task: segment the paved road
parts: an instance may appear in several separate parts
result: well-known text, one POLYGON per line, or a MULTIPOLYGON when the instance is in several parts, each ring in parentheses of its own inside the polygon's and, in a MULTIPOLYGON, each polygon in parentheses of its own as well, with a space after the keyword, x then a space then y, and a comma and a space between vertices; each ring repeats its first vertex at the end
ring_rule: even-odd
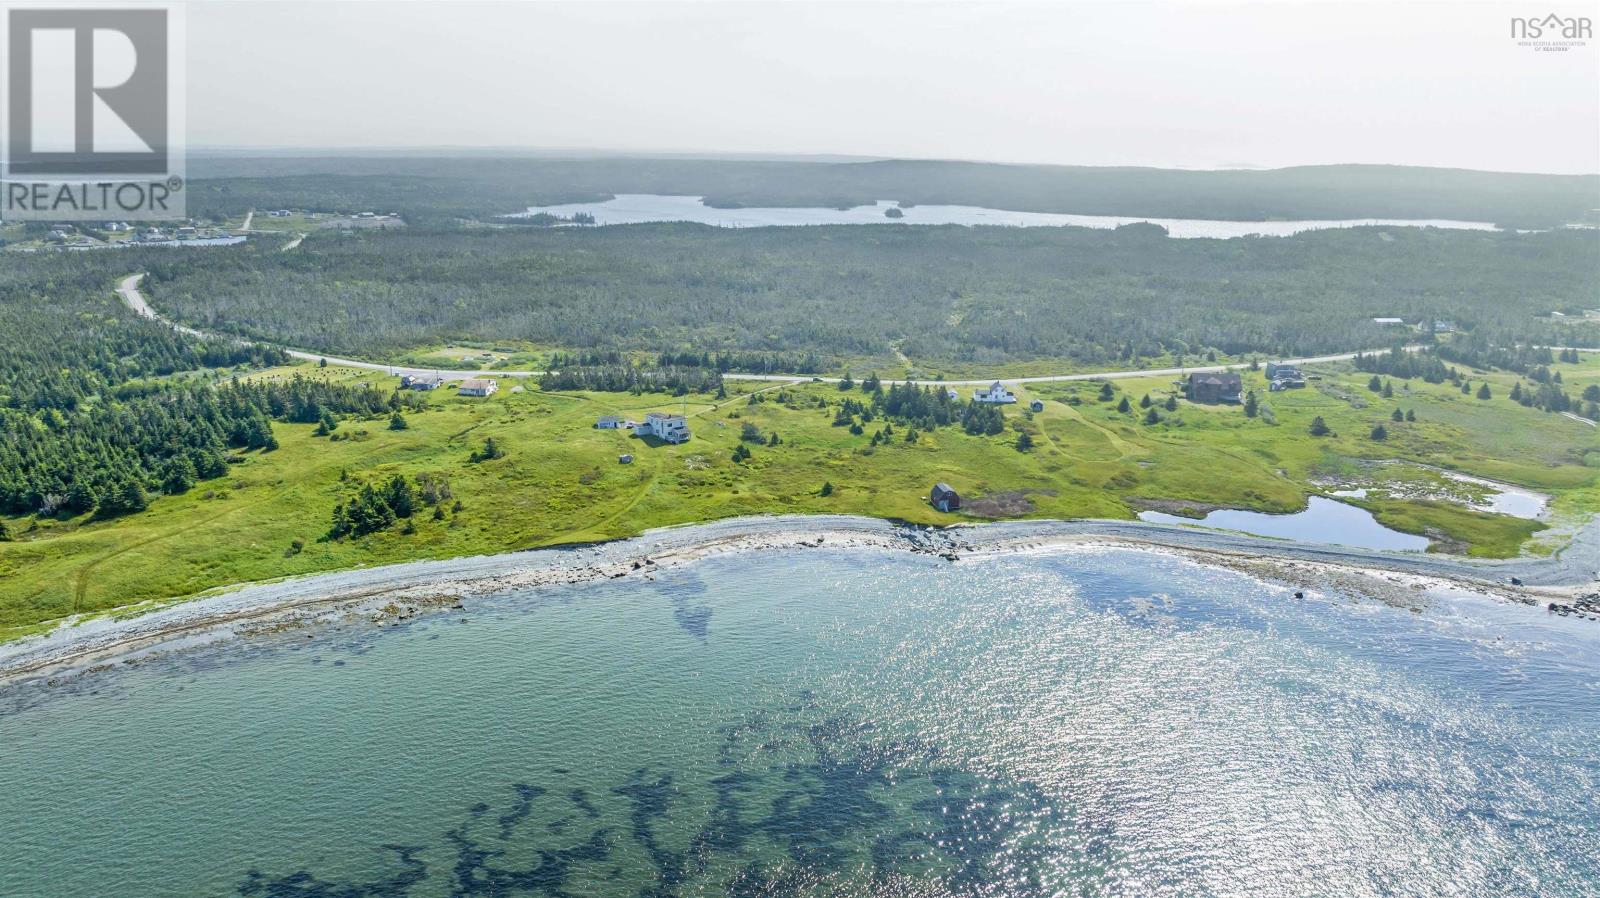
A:
MULTIPOLYGON (((1248 369, 1248 362, 1222 365, 1017 377, 984 378, 967 380, 883 379, 882 383, 908 383, 931 386, 986 386, 998 380, 1006 384, 1018 384, 1172 376, 1248 369)), ((520 378, 540 376, 546 372, 496 369, 474 371, 446 370, 388 365, 330 356, 291 349, 284 349, 291 356, 300 360, 319 361, 325 359, 329 364, 383 372, 393 375, 428 376, 437 375, 448 381, 477 377, 505 377, 520 378)), ((131 309, 143 317, 165 322, 180 332, 196 336, 209 336, 199 331, 164 319, 151 308, 138 289, 143 272, 126 276, 118 285, 117 292, 131 309)), ((801 383, 812 380, 836 383, 842 378, 799 375, 774 375, 726 373, 723 378, 730 380, 801 383)), ((1349 352, 1337 354, 1284 360, 1297 365, 1348 360, 1362 353, 1349 352)), ((1580 352, 1600 352, 1600 349, 1579 347, 1549 347, 1553 350, 1574 349, 1580 352)), ((1412 353, 1423 348, 1419 343, 1403 347, 1412 353)), ((1369 355, 1387 349, 1362 350, 1369 355)))
MULTIPOLYGON (((1016 377, 993 377, 963 380, 933 380, 923 379, 901 380, 882 378, 882 383, 909 383, 921 385, 966 386, 987 386, 998 381, 1005 384, 1021 384, 1072 381, 1104 380, 1183 375, 1249 369, 1250 362, 1188 367, 1016 377)), ((1349 360, 1362 352, 1349 352, 1330 355, 1282 360, 1287 363, 1297 365, 1349 360)), ((727 379, 789 381, 814 379, 806 376, 741 374, 730 373, 723 376, 727 379)), ((815 379, 836 384, 842 378, 832 377, 821 377, 815 379)), ((1405 346, 1405 351, 1414 352, 1424 348, 1419 344, 1405 346)), ((1367 354, 1387 351, 1387 349, 1363 350, 1367 354)))
MULTIPOLYGON (((117 292, 125 304, 133 311, 140 316, 167 324, 179 332, 198 337, 212 336, 193 328, 173 322, 160 316, 151 308, 138 287, 145 273, 136 273, 125 277, 118 283, 117 292)), ((387 365, 325 355, 290 349, 284 349, 291 357, 309 361, 327 360, 328 364, 383 372, 393 375, 427 376, 436 373, 434 369, 387 365)), ((483 371, 479 372, 455 371, 438 371, 447 381, 482 376, 495 376, 518 377, 538 376, 544 372, 483 371)), ((239 344, 252 342, 240 339, 239 344)))

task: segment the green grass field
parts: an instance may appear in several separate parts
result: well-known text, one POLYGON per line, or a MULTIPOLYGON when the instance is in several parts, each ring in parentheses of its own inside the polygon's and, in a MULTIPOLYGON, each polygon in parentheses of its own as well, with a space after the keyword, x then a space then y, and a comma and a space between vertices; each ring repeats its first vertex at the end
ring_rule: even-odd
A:
MULTIPOLYGON (((481 401, 434 393, 429 411, 410 415, 408 430, 390 431, 387 419, 342 421, 337 433, 356 436, 336 441, 313 436, 311 425, 274 425, 282 448, 258 454, 184 495, 161 497, 144 513, 116 521, 8 519, 14 541, 0 544, 0 637, 18 636, 64 616, 186 596, 224 585, 341 568, 621 537, 652 527, 757 513, 834 511, 941 524, 980 517, 937 513, 924 500, 933 482, 947 480, 970 501, 987 496, 1005 500, 1005 515, 1130 518, 1145 500, 1292 512, 1328 482, 1383 460, 1426 463, 1550 492, 1558 521, 1600 509, 1600 430, 1571 419, 1521 407, 1505 398, 1517 378, 1501 373, 1471 376, 1490 383, 1495 399, 1480 401, 1450 386, 1396 381, 1392 400, 1366 390, 1367 377, 1344 366, 1322 366, 1308 389, 1268 394, 1261 373, 1245 376, 1271 413, 1251 420, 1239 407, 1181 404, 1161 424, 1145 425, 1138 400, 1148 392, 1159 407, 1174 387, 1170 377, 1116 381, 1116 399, 1100 403, 1097 383, 1040 384, 1018 391, 1023 402, 1006 410, 1010 430, 998 437, 972 437, 947 427, 908 445, 899 430, 885 446, 869 447, 876 420, 859 437, 831 424, 842 393, 830 384, 774 385, 728 382, 729 398, 688 397, 694 439, 683 445, 653 447, 623 431, 595 430, 595 416, 680 409, 685 403, 662 396, 542 393, 532 384, 481 401), (439 522, 419 513, 413 535, 396 528, 357 539, 324 542, 332 507, 357 484, 398 473, 446 475, 463 509, 439 522), (754 457, 740 464, 731 459, 745 421, 780 437, 780 446, 751 445, 754 457), (508 450, 502 459, 473 463, 468 457, 491 435, 508 450), (1320 414, 1335 434, 1315 439, 1306 428, 1320 414), (1014 448, 1019 430, 1029 430, 1036 444, 1028 453, 1014 448), (1396 407, 1415 411, 1415 423, 1391 422, 1396 407), (1391 430, 1385 443, 1367 438, 1379 421, 1391 430), (1114 408, 1124 394, 1134 407, 1125 415, 1114 408), (1043 413, 1025 411, 1032 398, 1044 400, 1043 413)), ((1457 550, 1493 557, 1540 550, 1536 524, 1446 503, 1378 496, 1361 501, 1392 527, 1436 536, 1457 550)), ((1560 365, 1569 394, 1600 381, 1600 358, 1588 354, 1582 366, 1560 365)), ((258 374, 280 378, 295 370, 318 377, 393 381, 368 373, 304 366, 258 374)), ((1439 476, 1436 471, 1393 465, 1413 480, 1439 476)))
MULTIPOLYGON (((334 216, 326 214, 312 214, 297 212, 285 217, 274 217, 269 214, 269 210, 257 209, 251 220, 251 227, 253 231, 280 232, 287 234, 313 232, 321 228, 326 221, 334 216)), ((237 228, 242 225, 242 217, 236 221, 230 220, 229 227, 237 228)))

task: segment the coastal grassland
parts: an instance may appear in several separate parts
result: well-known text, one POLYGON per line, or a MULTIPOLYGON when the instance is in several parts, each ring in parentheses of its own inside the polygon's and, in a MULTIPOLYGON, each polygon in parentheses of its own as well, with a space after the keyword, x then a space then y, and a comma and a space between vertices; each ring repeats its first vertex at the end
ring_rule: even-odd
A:
MULTIPOLYGON (((419 558, 438 558, 621 537, 653 527, 765 512, 851 513, 937 524, 999 516, 1127 518, 1146 504, 1294 511, 1338 475, 1381 460, 1425 464, 1519 484, 1551 494, 1557 522, 1600 509, 1600 431, 1575 420, 1519 406, 1505 398, 1517 378, 1505 373, 1472 374, 1474 384, 1489 382, 1495 398, 1481 401, 1451 386, 1395 381, 1392 399, 1367 390, 1367 374, 1328 364, 1307 389, 1267 394, 1261 373, 1245 373, 1267 412, 1249 419, 1239 406, 1163 405, 1175 388, 1171 377, 1115 381, 1111 401, 1099 401, 1099 382, 1038 383, 1018 390, 1023 403, 1007 409, 1008 429, 998 436, 970 436, 947 426, 908 444, 901 426, 880 446, 869 445, 883 419, 867 423, 860 436, 832 423, 843 394, 833 384, 728 382, 728 397, 539 392, 533 384, 505 378, 502 392, 484 401, 432 394, 428 411, 409 415, 407 430, 390 430, 387 418, 341 421, 337 441, 313 435, 313 425, 275 424, 279 450, 245 453, 245 462, 181 495, 159 497, 146 512, 115 520, 11 518, 5 523, 17 539, 0 544, 0 635, 15 636, 69 614, 103 612, 142 601, 179 597, 234 583, 419 558), (333 505, 364 484, 395 475, 443 474, 463 508, 436 521, 424 508, 409 535, 398 526, 363 537, 324 541, 333 505), (595 416, 682 409, 690 413, 695 438, 683 445, 652 445, 625 432, 594 429, 595 416), (963 515, 941 515, 924 502, 931 484, 951 482, 969 501, 963 515), (733 461, 745 422, 779 438, 778 446, 750 443, 751 459, 733 461), (504 458, 474 462, 470 457, 491 436, 507 450, 504 458), (1161 421, 1148 425, 1139 400, 1148 393, 1161 421), (1307 426, 1320 415, 1333 434, 1313 438, 1307 426), (1022 430, 1035 441, 1030 452, 1014 448, 1022 430), (1368 438, 1377 422, 1390 429, 1385 442, 1368 438), (1391 421, 1396 408, 1414 412, 1416 422, 1391 421), (1025 411, 1033 398, 1044 400, 1044 412, 1025 411), (1132 410, 1116 410, 1125 395, 1132 410)), ((1513 555, 1542 524, 1431 501, 1361 500, 1391 527, 1433 536, 1445 548, 1490 556, 1513 555)), ((291 374, 394 385, 380 374, 304 365, 256 374, 277 379, 291 374)), ((1560 366, 1570 392, 1600 381, 1600 360, 1590 354, 1580 366, 1560 366)))

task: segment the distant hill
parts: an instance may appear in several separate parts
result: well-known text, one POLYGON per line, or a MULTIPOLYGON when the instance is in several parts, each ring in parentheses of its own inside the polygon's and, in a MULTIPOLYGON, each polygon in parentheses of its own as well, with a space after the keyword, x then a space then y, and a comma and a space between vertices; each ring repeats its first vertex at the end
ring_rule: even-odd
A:
POLYGON ((1600 175, 1547 175, 1379 165, 1329 165, 1266 170, 1208 171, 997 164, 942 161, 813 162, 670 158, 586 158, 300 155, 272 157, 204 156, 190 160, 191 211, 239 212, 245 205, 395 209, 419 218, 493 215, 533 205, 601 200, 617 193, 697 194, 714 206, 854 206, 885 199, 908 204, 956 204, 1041 212, 1235 220, 1394 218, 1486 221, 1507 227, 1538 228, 1591 220, 1600 206, 1600 175))

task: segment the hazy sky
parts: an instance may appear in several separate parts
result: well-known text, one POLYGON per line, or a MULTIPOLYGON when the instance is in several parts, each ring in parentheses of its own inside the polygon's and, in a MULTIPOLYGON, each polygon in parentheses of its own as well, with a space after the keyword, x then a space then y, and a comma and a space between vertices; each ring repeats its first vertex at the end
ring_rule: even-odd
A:
POLYGON ((188 8, 188 126, 190 146, 476 146, 761 153, 823 153, 1037 162, 1205 167, 1345 162, 1400 163, 1548 172, 1600 172, 1600 41, 1568 52, 1536 52, 1510 38, 1510 17, 1556 13, 1600 20, 1600 3, 997 3, 291 3, 194 3, 188 8))

